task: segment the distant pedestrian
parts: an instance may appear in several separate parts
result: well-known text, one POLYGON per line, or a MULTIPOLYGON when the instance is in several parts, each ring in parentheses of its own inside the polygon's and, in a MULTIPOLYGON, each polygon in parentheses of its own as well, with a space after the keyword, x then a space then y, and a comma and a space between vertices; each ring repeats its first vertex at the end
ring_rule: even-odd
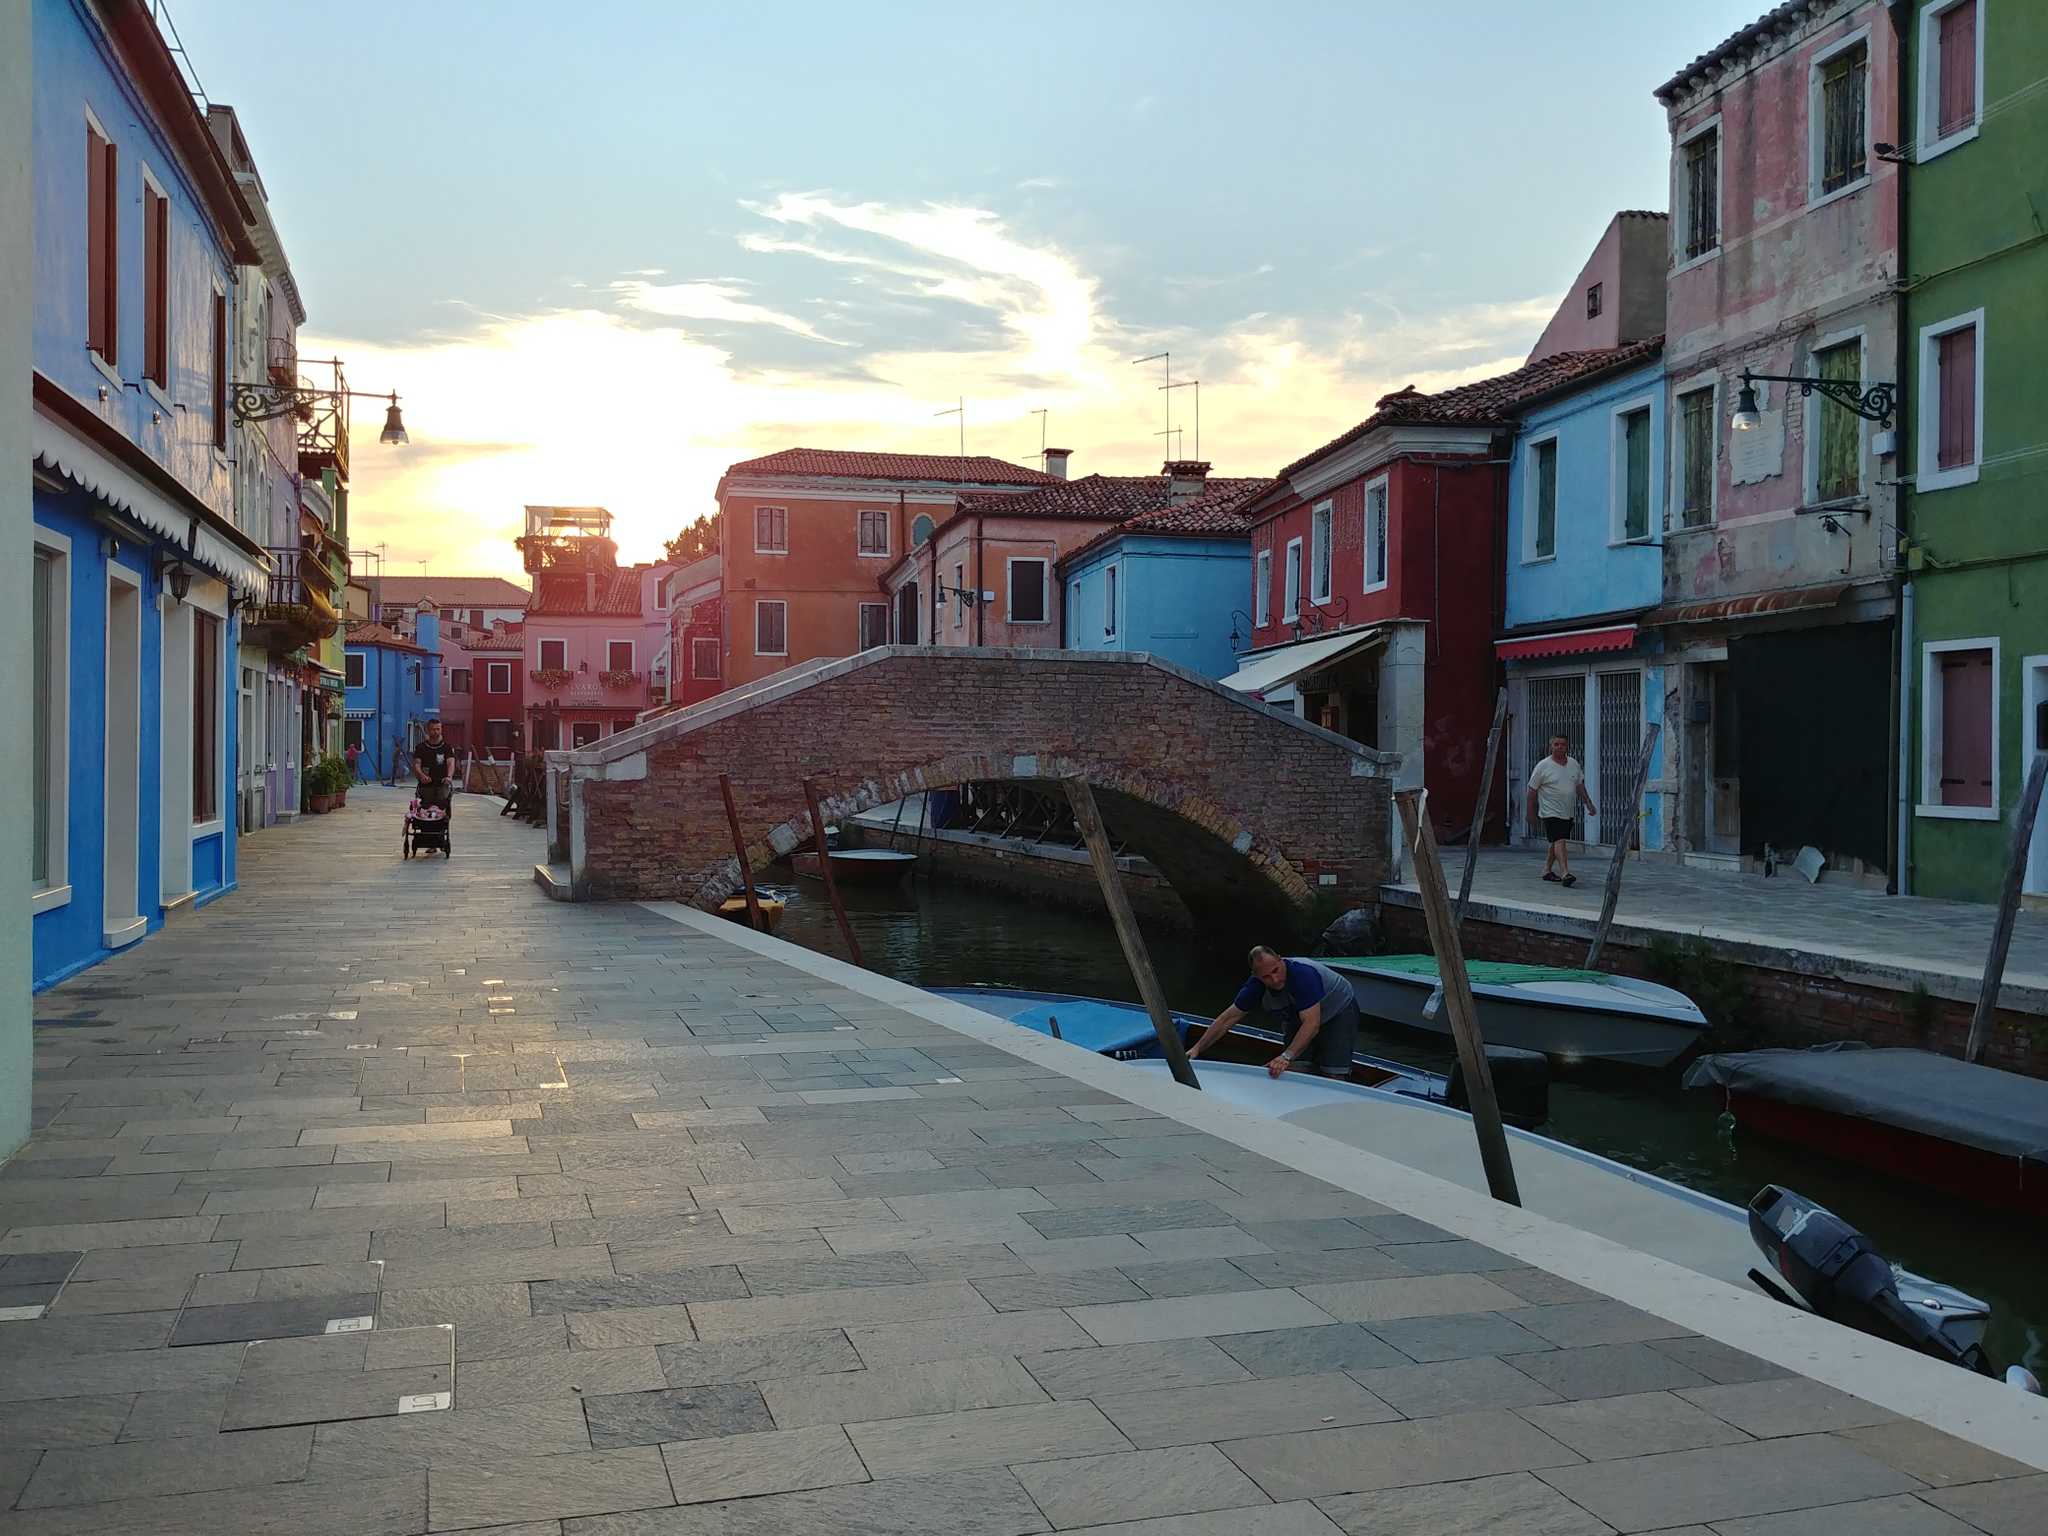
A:
POLYGON ((386 781, 387 786, 396 786, 408 773, 409 754, 401 743, 394 743, 391 757, 390 774, 386 781))
POLYGON ((1549 753, 1533 767, 1527 786, 1527 819, 1531 826, 1541 824, 1548 846, 1542 879, 1569 887, 1577 882, 1568 865, 1568 843, 1578 807, 1582 802, 1588 815, 1599 815, 1586 790, 1584 769, 1569 753, 1569 740, 1561 735, 1551 737, 1549 753))
POLYGON ((345 754, 350 782, 360 782, 363 778, 361 767, 361 749, 359 743, 351 741, 346 747, 345 754))

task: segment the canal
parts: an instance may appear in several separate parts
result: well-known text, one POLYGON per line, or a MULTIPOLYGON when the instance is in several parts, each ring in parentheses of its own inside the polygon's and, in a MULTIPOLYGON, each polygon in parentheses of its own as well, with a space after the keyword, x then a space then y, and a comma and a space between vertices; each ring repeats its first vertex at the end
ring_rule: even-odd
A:
MULTIPOLYGON (((1850 1164, 1751 1136, 1731 1137, 1710 1095, 1680 1091, 1678 1070, 1652 1072, 1593 1067, 1553 1075, 1546 1135, 1740 1205, 1766 1183, 1781 1183, 1825 1204, 1864 1231, 1893 1262, 1972 1292, 1994 1305, 1987 1348, 2000 1366, 2016 1361, 2048 1376, 2048 1266, 2041 1263, 2043 1232, 2023 1216, 1969 1207, 1943 1196, 1897 1185, 1850 1164)), ((907 984, 934 987, 988 984, 1136 1001, 1137 993, 1108 919, 954 884, 919 882, 891 891, 847 890, 849 915, 869 966, 907 984)), ((1182 934, 1149 935, 1153 959, 1172 1008, 1199 1014, 1218 1013, 1245 978, 1243 956, 1182 934)), ((789 879, 775 886, 789 904, 778 937, 843 958, 844 947, 820 884, 789 879)), ((1447 1040, 1367 1020, 1359 1042, 1362 1051, 1442 1073, 1452 1062, 1447 1040)))

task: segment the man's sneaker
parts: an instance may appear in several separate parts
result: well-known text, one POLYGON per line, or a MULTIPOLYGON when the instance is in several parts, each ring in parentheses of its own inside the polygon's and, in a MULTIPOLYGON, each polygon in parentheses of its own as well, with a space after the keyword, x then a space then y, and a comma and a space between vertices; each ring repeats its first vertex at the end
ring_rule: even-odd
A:
POLYGON ((1559 882, 1564 886, 1568 888, 1577 884, 1577 878, 1575 875, 1567 875, 1559 882))

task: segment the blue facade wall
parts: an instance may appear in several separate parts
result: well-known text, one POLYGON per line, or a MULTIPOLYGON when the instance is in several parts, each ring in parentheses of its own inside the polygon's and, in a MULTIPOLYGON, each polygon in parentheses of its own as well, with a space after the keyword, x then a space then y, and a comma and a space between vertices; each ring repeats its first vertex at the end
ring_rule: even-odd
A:
POLYGON ((1506 550, 1506 627, 1511 631, 1533 625, 1648 608, 1660 601, 1662 585, 1661 536, 1666 483, 1663 372, 1659 363, 1595 383, 1523 415, 1510 469, 1508 536, 1506 550), (1620 469, 1619 412, 1644 406, 1650 411, 1650 534, 1640 543, 1621 543, 1619 497, 1620 469), (1552 559, 1531 559, 1534 477, 1531 468, 1536 445, 1554 437, 1557 443, 1556 548, 1552 559))
MULTIPOLYGON (((407 753, 424 732, 427 722, 440 716, 439 656, 390 646, 349 644, 346 654, 363 656, 363 685, 347 689, 345 706, 348 719, 360 724, 362 746, 374 778, 390 778, 394 747, 407 753)), ((425 632, 434 622, 432 614, 420 617, 423 643, 438 638, 425 632)), ((401 783, 410 783, 409 757, 398 776, 401 783)))
POLYGON ((1233 610, 1242 608, 1249 585, 1250 538, 1126 535, 1111 540, 1069 562, 1065 567, 1064 646, 1074 650, 1145 651, 1213 678, 1227 675, 1239 665, 1231 640, 1233 610), (1111 568, 1116 570, 1117 600, 1114 633, 1106 622, 1111 568))

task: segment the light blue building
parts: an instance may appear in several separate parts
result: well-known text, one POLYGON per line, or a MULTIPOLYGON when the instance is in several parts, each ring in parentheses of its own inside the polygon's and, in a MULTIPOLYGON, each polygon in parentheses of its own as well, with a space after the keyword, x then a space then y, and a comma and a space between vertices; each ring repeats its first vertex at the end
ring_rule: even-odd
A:
MULTIPOLYGON (((1613 348, 1614 366, 1534 404, 1521 414, 1510 467, 1503 629, 1495 648, 1506 670, 1512 728, 1507 754, 1512 825, 1518 838, 1539 839, 1527 824, 1524 784, 1552 735, 1563 734, 1586 769, 1587 787, 1601 814, 1581 817, 1579 836, 1591 843, 1612 843, 1627 801, 1646 728, 1662 722, 1664 697, 1661 645, 1636 622, 1661 601, 1665 434, 1661 337, 1613 348)), ((1640 847, 1663 846, 1664 796, 1645 794, 1640 847)), ((1650 769, 1653 783, 1661 776, 1664 754, 1661 740, 1650 769)))
POLYGON ((157 930, 171 911, 210 900, 235 886, 236 656, 240 609, 268 580, 264 550, 234 525, 230 416, 237 263, 256 263, 245 208, 145 6, 32 0, 34 217, 32 662, 31 864, 34 985, 44 987, 157 930))
POLYGON ((1065 557, 1055 568, 1065 594, 1062 646, 1077 650, 1145 651, 1215 679, 1231 674, 1239 665, 1233 639, 1249 637, 1249 619, 1234 633, 1233 615, 1240 616, 1250 582, 1250 524, 1239 510, 1271 482, 1234 480, 1191 499, 1146 511, 1101 534, 1065 557))
POLYGON ((394 752, 401 755, 400 783, 411 783, 410 752, 424 735, 428 721, 439 718, 441 667, 437 612, 424 602, 415 616, 413 636, 403 636, 383 624, 358 624, 348 631, 345 654, 346 680, 344 744, 356 744, 365 756, 360 775, 381 780, 392 777, 394 752))

